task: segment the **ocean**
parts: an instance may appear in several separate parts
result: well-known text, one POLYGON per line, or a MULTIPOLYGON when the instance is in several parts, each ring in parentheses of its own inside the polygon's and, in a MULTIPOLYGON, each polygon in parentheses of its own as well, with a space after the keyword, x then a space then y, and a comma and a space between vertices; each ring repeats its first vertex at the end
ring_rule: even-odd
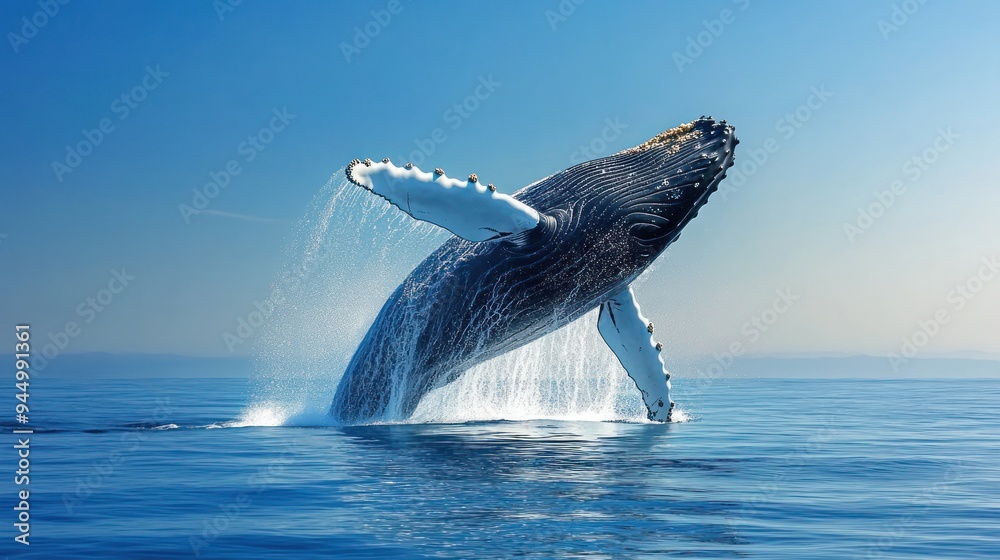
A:
MULTIPOLYGON (((750 558, 773 559, 917 558, 1000 559, 1000 380, 918 380, 686 379, 676 376, 674 396, 686 421, 664 425, 639 422, 541 419, 336 427, 319 422, 257 427, 241 420, 253 388, 246 379, 33 379, 30 448, 30 546, 16 543, 13 473, 18 461, 11 443, 4 446, 5 555, 9 558, 240 558, 750 558)), ((9 443, 14 423, 3 423, 9 443)))

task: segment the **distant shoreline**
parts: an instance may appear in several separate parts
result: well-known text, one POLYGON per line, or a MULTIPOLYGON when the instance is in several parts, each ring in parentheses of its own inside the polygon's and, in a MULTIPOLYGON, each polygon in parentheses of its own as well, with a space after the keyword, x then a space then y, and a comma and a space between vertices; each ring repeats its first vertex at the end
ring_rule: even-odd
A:
MULTIPOLYGON (((677 381, 697 380, 755 378, 805 379, 984 379, 1000 378, 1000 360, 987 358, 928 357, 912 359, 896 374, 885 357, 860 355, 837 357, 809 356, 776 356, 742 357, 723 365, 711 357, 696 360, 666 360, 677 381)), ((84 378, 89 379, 126 378, 254 378, 253 358, 240 356, 210 357, 146 354, 82 353, 61 355, 36 375, 40 378, 84 378)))

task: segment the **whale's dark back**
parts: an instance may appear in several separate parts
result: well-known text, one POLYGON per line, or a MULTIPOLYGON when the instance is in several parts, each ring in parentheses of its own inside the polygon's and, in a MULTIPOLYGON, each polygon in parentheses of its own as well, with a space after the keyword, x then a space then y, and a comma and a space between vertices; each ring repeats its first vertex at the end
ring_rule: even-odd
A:
POLYGON ((388 299, 348 365, 330 411, 343 422, 406 418, 426 392, 449 382, 474 365, 524 345, 576 319, 630 284, 680 233, 718 185, 732 161, 733 129, 708 118, 668 132, 634 149, 574 166, 513 194, 544 216, 539 226, 519 237, 477 244, 454 236, 416 267, 388 299), (656 145, 663 135, 673 135, 656 145))

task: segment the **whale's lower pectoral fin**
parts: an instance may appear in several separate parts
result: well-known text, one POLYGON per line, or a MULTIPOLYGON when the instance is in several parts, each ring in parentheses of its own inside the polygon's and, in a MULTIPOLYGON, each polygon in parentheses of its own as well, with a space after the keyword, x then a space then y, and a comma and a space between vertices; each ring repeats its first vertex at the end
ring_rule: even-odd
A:
POLYGON ((612 350, 640 391, 650 419, 665 422, 670 420, 674 404, 670 399, 670 376, 667 372, 660 354, 661 345, 653 340, 653 324, 643 317, 630 286, 601 305, 598 325, 601 336, 612 350))
POLYGON ((470 241, 487 241, 530 230, 538 225, 540 218, 537 211, 512 197, 498 192, 492 184, 482 185, 474 173, 465 181, 448 177, 438 168, 432 173, 423 171, 409 163, 402 167, 395 166, 387 158, 379 162, 354 160, 347 168, 347 177, 352 183, 365 188, 382 197, 416 219, 426 221, 447 229, 456 235, 470 241))

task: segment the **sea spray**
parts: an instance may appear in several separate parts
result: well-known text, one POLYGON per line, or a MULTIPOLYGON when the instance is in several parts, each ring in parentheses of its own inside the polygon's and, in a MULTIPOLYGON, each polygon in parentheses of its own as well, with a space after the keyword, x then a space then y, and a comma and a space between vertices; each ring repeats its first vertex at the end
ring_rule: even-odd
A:
POLYGON ((297 224, 285 251, 285 259, 268 299, 273 308, 255 341, 252 397, 239 423, 257 425, 278 425, 302 417, 316 418, 318 412, 325 415, 338 382, 354 349, 364 335, 385 299, 414 266, 447 237, 444 231, 392 211, 388 203, 348 183, 342 169, 334 173, 312 200, 304 216, 297 224))
POLYGON ((635 386, 600 337, 597 327, 597 310, 536 341, 472 368, 455 381, 426 395, 409 421, 416 422, 448 422, 503 419, 507 420, 550 419, 607 421, 612 420, 645 421, 646 412, 635 386))

